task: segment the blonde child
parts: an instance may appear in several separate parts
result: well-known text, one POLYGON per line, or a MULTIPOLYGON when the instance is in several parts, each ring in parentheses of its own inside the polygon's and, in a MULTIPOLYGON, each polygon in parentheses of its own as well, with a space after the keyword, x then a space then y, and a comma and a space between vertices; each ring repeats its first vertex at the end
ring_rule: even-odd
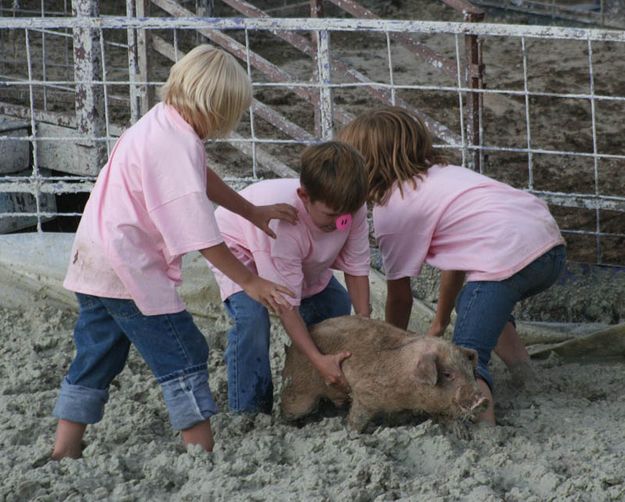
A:
POLYGON ((216 174, 206 167, 203 139, 224 136, 233 130, 251 100, 251 85, 245 72, 229 54, 205 44, 194 49, 173 66, 162 92, 162 101, 124 133, 116 144, 91 193, 77 231, 64 286, 76 293, 80 310, 74 333, 76 353, 61 388, 53 414, 59 419, 53 453, 53 459, 81 456, 81 441, 87 425, 101 421, 111 381, 124 369, 130 346, 134 345, 148 365, 161 386, 173 428, 180 431, 185 444, 199 444, 209 452, 214 445, 209 418, 217 411, 209 388, 207 367, 208 345, 175 290, 181 282, 181 259, 184 254, 196 250, 254 299, 273 310, 287 303, 281 294, 291 294, 287 288, 260 278, 237 260, 224 244, 214 217, 214 209, 210 199, 239 214, 272 236, 268 220, 278 217, 295 222, 295 210, 285 205, 258 207, 246 201, 224 184, 216 174))
POLYGON ((391 107, 363 113, 341 131, 337 137, 359 149, 366 159, 369 184, 368 200, 373 204, 374 231, 382 255, 387 282, 386 320, 404 329, 408 324, 412 302, 410 278, 418 275, 424 262, 441 270, 440 288, 435 318, 427 335, 441 336, 450 321, 450 315, 455 303, 457 317, 453 337, 455 344, 477 350, 479 355, 477 371, 478 384, 491 403, 480 419, 491 424, 495 423, 492 395, 492 380, 488 368, 492 349, 512 368, 528 365, 529 357, 517 334, 511 314, 516 303, 549 287, 556 281, 566 263, 564 241, 545 203, 534 196, 460 166, 449 165, 433 150, 431 134, 421 121, 400 108, 391 107))
MULTIPOLYGON (((298 211, 299 221, 294 226, 278 221, 274 222, 277 238, 272 240, 244 219, 224 208, 216 210, 216 218, 225 241, 235 256, 261 276, 288 286, 296 295, 289 300, 294 309, 280 309, 279 316, 288 336, 308 357, 328 384, 347 387, 340 365, 349 353, 322 355, 310 337, 307 327, 328 318, 350 314, 352 304, 357 315, 369 316, 369 276, 370 260, 365 201, 367 188, 363 157, 350 146, 335 141, 308 147, 301 156, 300 179, 285 179, 261 181, 244 189, 240 195, 257 204, 280 202, 293 205, 298 211), (333 276, 332 269, 344 271, 347 292, 333 276)), ((227 364, 229 408, 236 412, 272 412, 273 388, 269 356, 270 324, 267 308, 218 270, 214 270, 226 309, 234 324, 229 334, 225 358, 227 364)))

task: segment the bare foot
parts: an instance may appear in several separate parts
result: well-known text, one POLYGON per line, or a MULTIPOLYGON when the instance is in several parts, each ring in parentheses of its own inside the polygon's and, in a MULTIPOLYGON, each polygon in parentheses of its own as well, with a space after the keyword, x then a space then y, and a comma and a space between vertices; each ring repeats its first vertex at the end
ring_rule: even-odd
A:
POLYGON ((51 459, 57 461, 61 460, 63 458, 68 458, 77 459, 82 458, 82 452, 86 447, 86 443, 81 441, 78 449, 72 448, 68 448, 63 450, 55 448, 51 455, 51 459))
POLYGON ((82 452, 84 445, 82 438, 86 429, 86 424, 74 422, 68 420, 60 419, 57 426, 55 445, 51 457, 54 460, 59 460, 66 457, 76 459, 82 457, 82 452))
POLYGON ((205 450, 208 452, 212 452, 214 445, 214 441, 211 427, 209 419, 196 424, 190 428, 183 430, 181 434, 185 445, 196 444, 200 445, 205 450))

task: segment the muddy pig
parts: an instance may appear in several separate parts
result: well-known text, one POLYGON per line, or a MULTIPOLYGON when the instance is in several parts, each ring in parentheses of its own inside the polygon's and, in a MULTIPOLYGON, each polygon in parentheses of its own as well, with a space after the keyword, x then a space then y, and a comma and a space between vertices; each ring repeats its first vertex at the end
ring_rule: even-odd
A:
POLYGON ((347 351, 352 355, 341 364, 344 374, 351 388, 349 395, 333 386, 327 386, 318 372, 301 352, 293 346, 287 347, 281 394, 281 413, 289 421, 305 416, 315 410, 321 398, 326 398, 339 405, 351 400, 348 423, 353 430, 363 431, 371 418, 378 413, 391 413, 403 411, 423 412, 444 421, 475 416, 486 408, 488 401, 479 391, 474 375, 477 358, 476 351, 459 347, 444 339, 418 335, 395 327, 387 323, 356 316, 344 316, 326 320, 312 327, 311 335, 321 352, 326 354, 347 351))

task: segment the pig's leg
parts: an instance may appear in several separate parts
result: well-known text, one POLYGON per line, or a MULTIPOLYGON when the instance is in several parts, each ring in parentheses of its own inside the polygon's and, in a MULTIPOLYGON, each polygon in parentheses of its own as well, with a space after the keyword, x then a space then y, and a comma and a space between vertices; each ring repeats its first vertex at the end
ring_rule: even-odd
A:
POLYGON ((365 407, 361 401, 357 399, 354 399, 351 405, 349 414, 347 418, 349 427, 358 432, 363 432, 373 415, 373 414, 369 409, 365 407))

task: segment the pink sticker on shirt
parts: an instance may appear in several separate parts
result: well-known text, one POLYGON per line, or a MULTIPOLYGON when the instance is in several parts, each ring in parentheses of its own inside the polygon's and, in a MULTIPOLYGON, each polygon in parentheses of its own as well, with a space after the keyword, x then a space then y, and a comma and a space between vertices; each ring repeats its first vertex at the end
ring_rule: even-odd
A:
POLYGON ((352 221, 352 215, 347 213, 347 214, 340 215, 336 220, 336 228, 341 231, 347 230, 351 225, 352 221))

